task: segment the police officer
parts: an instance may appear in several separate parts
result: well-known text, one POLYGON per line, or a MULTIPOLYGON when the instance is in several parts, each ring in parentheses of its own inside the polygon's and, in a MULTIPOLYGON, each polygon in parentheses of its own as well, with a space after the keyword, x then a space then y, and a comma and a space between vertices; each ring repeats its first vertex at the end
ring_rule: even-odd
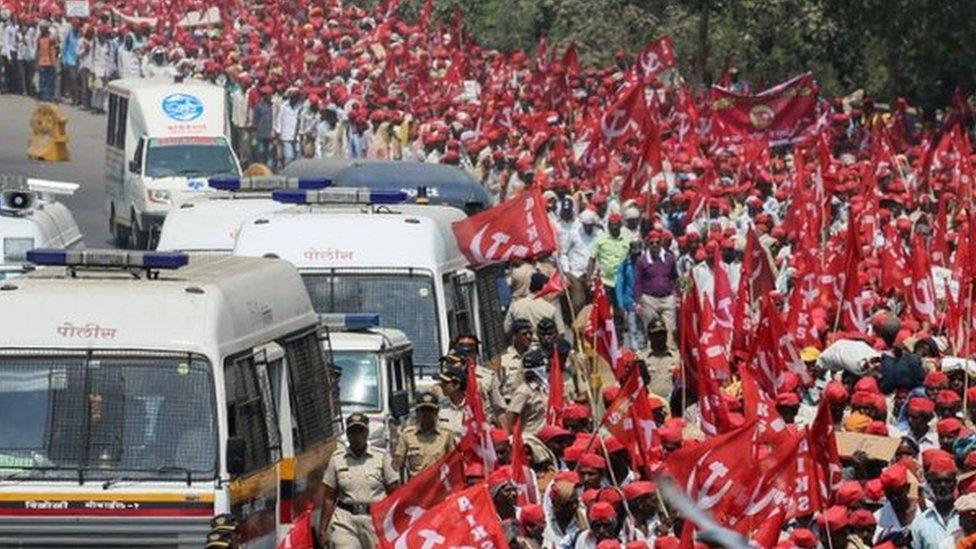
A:
POLYGON ((548 397, 547 376, 548 359, 544 351, 536 348, 523 355, 523 369, 524 381, 516 390, 507 408, 507 413, 502 416, 503 427, 510 432, 517 418, 521 420, 524 433, 536 434, 544 425, 548 397))
POLYGON ((552 319, 544 318, 536 325, 536 334, 540 348, 550 360, 553 355, 553 348, 558 349, 564 384, 564 395, 566 399, 579 402, 585 402, 588 398, 588 383, 583 374, 583 368, 579 363, 578 357, 573 350, 571 345, 559 332, 556 324, 552 319))
POLYGON ((320 540, 323 546, 331 547, 372 549, 378 545, 376 534, 370 518, 370 505, 382 499, 398 486, 398 477, 392 466, 391 459, 386 451, 368 445, 369 421, 363 413, 352 413, 346 420, 347 447, 338 449, 331 456, 323 477, 323 504, 320 525, 328 525, 327 529, 320 526, 320 540))
POLYGON ((489 418, 495 418, 505 412, 505 402, 501 395, 499 378, 493 370, 481 365, 479 358, 479 350, 480 342, 476 336, 468 334, 458 336, 452 344, 452 348, 456 354, 465 360, 467 364, 475 364, 475 374, 484 409, 489 418))
POLYGON ((455 439, 459 439, 464 433, 464 414, 467 377, 467 371, 462 365, 451 362, 450 356, 442 358, 442 369, 438 377, 439 387, 444 397, 441 403, 438 420, 440 426, 452 434, 455 439))
POLYGON ((518 387, 523 382, 522 361, 524 354, 530 350, 533 338, 533 327, 529 319, 517 318, 512 323, 510 334, 511 343, 504 353, 500 356, 500 368, 499 375, 501 386, 501 393, 507 404, 518 387))
POLYGON ((649 386, 650 391, 663 399, 669 399, 673 391, 673 377, 674 371, 679 365, 679 356, 668 347, 669 334, 665 323, 659 318, 653 318, 648 322, 646 330, 648 346, 643 355, 649 377, 649 386))
POLYGON ((405 427, 402 432, 392 459, 393 469, 400 470, 406 465, 406 472, 408 477, 413 477, 445 455, 455 446, 454 436, 449 430, 438 425, 438 417, 439 405, 437 398, 430 393, 421 393, 415 407, 415 423, 405 427))

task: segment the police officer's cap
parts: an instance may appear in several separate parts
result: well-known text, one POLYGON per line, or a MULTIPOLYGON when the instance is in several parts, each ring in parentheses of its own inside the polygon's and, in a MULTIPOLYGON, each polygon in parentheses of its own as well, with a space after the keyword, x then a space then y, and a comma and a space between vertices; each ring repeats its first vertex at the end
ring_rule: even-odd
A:
POLYGON ((457 338, 453 346, 454 351, 461 355, 465 355, 473 353, 477 353, 480 342, 476 336, 472 335, 462 335, 457 338))
POLYGON ((533 327, 531 321, 527 319, 523 318, 518 318, 513 320, 511 326, 511 333, 519 333, 527 330, 531 331, 533 327))
POLYGON ((554 320, 549 317, 545 317, 540 320, 537 325, 537 329, 538 333, 543 334, 552 334, 557 332, 557 326, 554 320))
POLYGON ((522 359, 524 368, 530 369, 545 367, 547 359, 546 353, 538 349, 534 349, 525 354, 522 359))
POLYGON ((369 420, 367 416, 361 413, 356 412, 349 415, 346 420, 346 430, 348 431, 355 427, 362 428, 368 430, 369 426, 369 420))
POLYGON ((227 513, 223 513, 212 518, 210 522, 210 526, 214 531, 234 532, 239 525, 239 520, 233 514, 227 513))
POLYGON ((231 547, 231 544, 233 540, 232 534, 228 532, 218 531, 212 531, 207 535, 205 549, 223 549, 231 547))
POLYGON ((424 392, 418 396, 415 408, 418 410, 424 409, 439 410, 439 404, 437 398, 432 394, 428 392, 424 392))

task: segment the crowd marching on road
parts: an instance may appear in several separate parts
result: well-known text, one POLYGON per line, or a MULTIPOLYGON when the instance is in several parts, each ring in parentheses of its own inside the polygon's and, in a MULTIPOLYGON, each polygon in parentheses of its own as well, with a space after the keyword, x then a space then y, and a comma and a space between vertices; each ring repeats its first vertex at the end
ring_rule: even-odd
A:
MULTIPOLYGON (((456 235, 467 258, 509 263, 503 324, 509 347, 490 358, 475 335, 455 336, 432 389, 412 396, 413 413, 387 449, 370 445, 370 419, 357 412, 345 418, 345 442, 327 459, 314 541, 339 548, 420 544, 419 527, 445 545, 576 548, 713 546, 717 526, 765 548, 976 548, 976 368, 973 358, 976 263, 974 112, 961 90, 940 112, 922 112, 900 97, 886 103, 860 93, 825 99, 808 73, 762 92, 728 69, 709 90, 685 83, 667 37, 652 41, 643 52, 620 52, 611 66, 581 66, 572 43, 559 49, 542 41, 534 54, 485 49, 468 37, 460 16, 442 24, 432 20, 429 0, 413 23, 397 16, 397 2, 378 2, 371 10, 338 0, 217 2, 218 20, 196 26, 181 22, 184 14, 205 9, 202 2, 124 0, 96 4, 89 18, 66 18, 60 6, 43 2, 33 11, 6 10, 0 40, 0 89, 105 112, 108 83, 117 78, 201 79, 227 90, 233 146, 240 159, 279 171, 299 158, 346 158, 450 164, 467 171, 488 190, 496 206, 466 219, 479 239, 456 235), (664 486, 672 485, 715 522, 692 521, 664 486)), ((207 543, 213 548, 236 546, 234 517, 220 516, 207 543)))

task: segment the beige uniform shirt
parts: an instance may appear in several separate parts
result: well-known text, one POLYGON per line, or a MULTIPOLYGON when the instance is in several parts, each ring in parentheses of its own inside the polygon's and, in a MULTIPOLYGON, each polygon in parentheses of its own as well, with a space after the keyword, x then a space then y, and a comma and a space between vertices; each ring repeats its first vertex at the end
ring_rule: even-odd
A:
POLYGON ((484 366, 478 365, 475 370, 478 386, 482 399, 484 410, 489 421, 505 410, 505 401, 502 396, 500 380, 494 371, 484 366))
POLYGON ((509 346, 505 353, 501 355, 500 360, 499 379, 500 377, 501 394, 506 401, 509 401, 517 388, 523 383, 524 379, 522 360, 522 356, 514 346, 509 346))
POLYGON ((368 446, 361 456, 354 454, 350 448, 337 450, 330 459, 323 476, 323 483, 335 491, 337 501, 347 503, 368 503, 382 500, 386 495, 386 488, 399 482, 399 477, 393 468, 390 455, 384 450, 368 446))
POLYGON ((649 353, 644 355, 644 359, 647 365, 650 376, 649 388, 651 392, 667 400, 673 390, 673 379, 672 370, 679 365, 679 356, 675 353, 669 351, 663 355, 653 355, 649 353))
POLYGON ((520 265, 512 269, 510 273, 510 285, 512 293, 512 300, 529 295, 529 290, 530 282, 532 275, 537 269, 531 262, 525 262, 520 265))
POLYGON ((416 425, 411 425, 404 428, 394 453, 395 458, 403 459, 404 467, 411 477, 416 475, 452 450, 455 445, 453 434, 445 428, 435 427, 434 431, 429 433, 421 432, 416 425))
POLYGON ((545 418, 548 396, 540 382, 534 378, 530 381, 523 382, 516 390, 506 410, 521 417, 523 432, 535 435, 545 424, 545 418))
POLYGON ((551 318, 555 322, 557 330, 560 334, 566 334, 566 329, 562 318, 562 314, 549 302, 544 299, 527 296, 514 300, 511 304, 504 320, 503 325, 506 332, 510 332, 513 320, 521 318, 527 320, 536 328, 539 322, 545 318, 551 318))
POLYGON ((458 405, 454 404, 449 398, 444 398, 441 403, 438 419, 439 423, 439 427, 446 430, 452 434, 455 440, 459 440, 463 434, 464 428, 463 415, 465 406, 463 402, 458 405))

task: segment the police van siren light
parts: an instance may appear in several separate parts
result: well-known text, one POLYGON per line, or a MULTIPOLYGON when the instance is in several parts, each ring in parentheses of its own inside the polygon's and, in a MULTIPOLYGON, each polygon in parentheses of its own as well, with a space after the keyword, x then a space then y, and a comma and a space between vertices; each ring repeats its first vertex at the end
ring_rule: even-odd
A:
POLYGON ((153 269, 177 269, 188 264, 189 256, 184 253, 169 252, 113 250, 73 250, 46 248, 32 249, 25 254, 28 262, 41 266, 57 266, 110 269, 130 269, 134 268, 153 269))

